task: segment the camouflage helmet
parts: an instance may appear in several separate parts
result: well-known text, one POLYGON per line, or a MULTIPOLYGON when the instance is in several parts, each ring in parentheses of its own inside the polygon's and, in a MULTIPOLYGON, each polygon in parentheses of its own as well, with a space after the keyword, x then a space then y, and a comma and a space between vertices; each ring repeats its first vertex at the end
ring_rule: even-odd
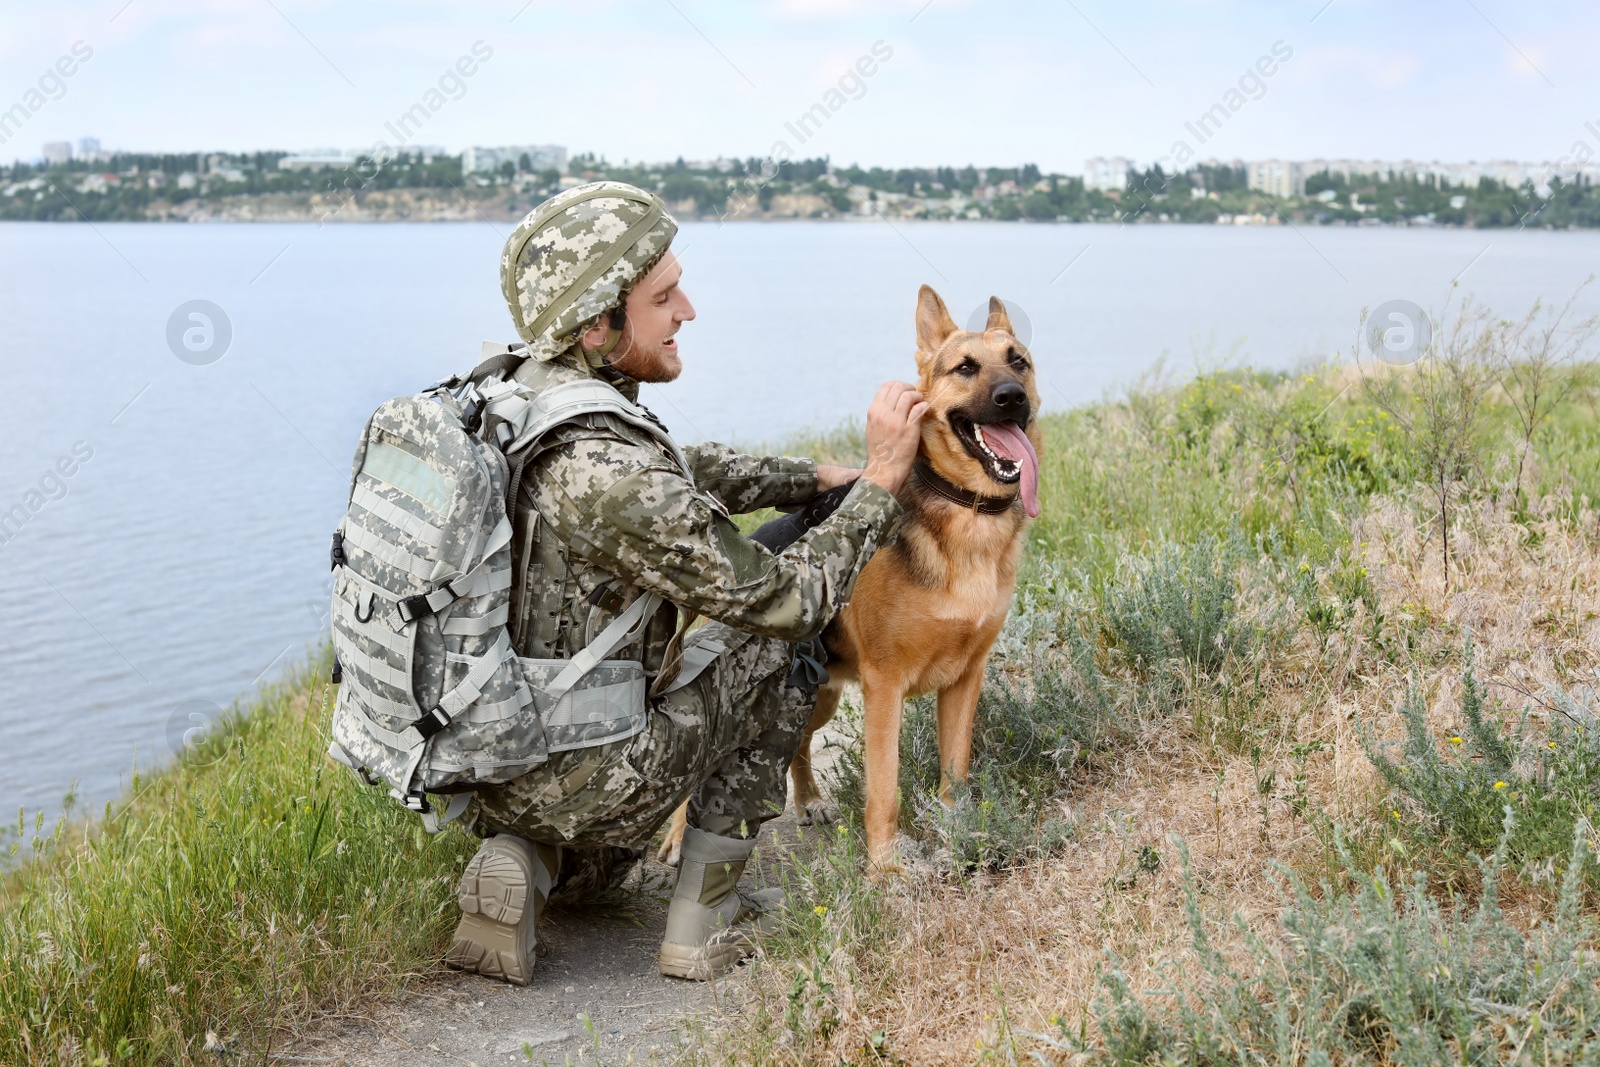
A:
MULTIPOLYGON (((629 289, 656 265, 676 235, 677 225, 658 196, 622 182, 600 180, 563 191, 528 213, 513 231, 503 250, 500 273, 503 293, 520 336, 528 343, 528 355, 544 362, 575 346, 584 328, 605 313, 621 305, 629 289)), ((603 352, 616 343, 612 335, 603 352)))

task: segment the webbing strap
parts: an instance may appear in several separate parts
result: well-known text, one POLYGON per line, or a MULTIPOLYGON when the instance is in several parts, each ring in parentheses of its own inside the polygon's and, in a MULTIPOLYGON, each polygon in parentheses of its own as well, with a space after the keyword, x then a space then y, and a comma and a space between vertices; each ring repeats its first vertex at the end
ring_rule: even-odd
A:
POLYGON ((434 570, 433 561, 412 554, 366 529, 358 523, 347 523, 344 533, 345 543, 358 549, 385 563, 405 571, 424 582, 430 581, 434 570))
POLYGON ((462 815, 475 794, 470 792, 453 794, 442 815, 432 811, 419 813, 425 830, 429 834, 436 834, 447 824, 462 815))
POLYGON ((678 675, 662 690, 660 695, 675 692, 691 683, 720 656, 729 651, 725 645, 714 640, 708 640, 687 647, 683 650, 681 664, 678 675))
POLYGON ((412 679, 409 673, 394 668, 374 657, 362 654, 347 662, 341 661, 343 667, 348 670, 354 670, 367 675, 374 680, 382 682, 403 693, 410 693, 412 689, 412 679))
POLYGON ((443 543, 444 533, 438 526, 412 513, 380 495, 368 485, 359 482, 350 500, 353 504, 437 551, 443 543))
POLYGON ((567 665, 543 691, 551 709, 585 676, 616 649, 627 644, 641 633, 663 601, 657 594, 646 593, 641 595, 621 613, 586 647, 574 655, 567 665))
POLYGON ((426 616, 439 613, 460 598, 471 596, 479 596, 511 587, 511 577, 509 567, 498 573, 490 565, 491 555, 510 543, 513 525, 503 515, 489 535, 482 557, 467 573, 448 577, 427 593, 401 598, 396 606, 403 621, 409 623, 426 616))
POLYGON ((359 702, 351 702, 348 706, 348 710, 357 717, 372 736, 397 750, 409 752, 420 748, 423 742, 421 738, 413 728, 409 727, 402 731, 390 731, 376 723, 359 702))
POLYGON ((357 775, 365 785, 370 786, 378 784, 378 780, 346 749, 337 740, 330 742, 327 754, 333 760, 344 765, 357 775))
POLYGON ((502 631, 493 647, 476 661, 463 680, 439 699, 438 706, 452 719, 459 714, 481 694, 483 687, 507 658, 515 655, 510 645, 509 631, 502 631))
POLYGON ((663 444, 691 482, 692 472, 679 446, 662 428, 612 386, 598 379, 583 379, 550 387, 529 396, 528 387, 519 382, 510 382, 490 393, 489 409, 502 417, 516 429, 513 439, 505 448, 506 453, 513 453, 541 437, 556 426, 583 415, 603 413, 615 416, 649 433, 663 444))
POLYGON ((518 695, 499 702, 474 704, 459 720, 475 724, 483 724, 496 722, 515 717, 526 707, 529 701, 526 689, 520 689, 518 695))
MULTIPOLYGON (((419 709, 411 702, 391 700, 364 690, 356 694, 356 699, 370 712, 378 713, 408 723, 417 717, 419 709)), ((401 748, 408 748, 411 742, 406 742, 401 748)))
POLYGON ((446 635, 481 636, 506 625, 509 619, 509 604, 502 604, 485 615, 478 617, 453 616, 442 624, 442 633, 446 635))

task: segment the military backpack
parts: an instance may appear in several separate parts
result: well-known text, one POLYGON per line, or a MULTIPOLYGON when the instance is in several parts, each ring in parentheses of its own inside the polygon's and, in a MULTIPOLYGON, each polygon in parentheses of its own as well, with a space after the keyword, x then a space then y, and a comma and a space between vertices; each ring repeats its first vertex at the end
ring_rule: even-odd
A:
MULTIPOLYGON (((589 378, 535 390, 513 378, 523 347, 485 344, 484 359, 472 373, 381 405, 367 423, 354 458, 346 513, 333 536, 332 630, 338 691, 329 755, 422 816, 430 832, 460 814, 476 785, 508 782, 543 764, 551 753, 624 739, 644 729, 647 697, 643 663, 607 658, 639 636, 663 601, 642 593, 570 660, 518 657, 511 641, 512 515, 523 469, 541 437, 571 419, 604 412, 653 433, 692 479, 683 455, 655 420, 604 381, 589 378), (427 793, 452 795, 442 816, 429 804, 427 793)), ((560 589, 532 592, 557 599, 560 589)))

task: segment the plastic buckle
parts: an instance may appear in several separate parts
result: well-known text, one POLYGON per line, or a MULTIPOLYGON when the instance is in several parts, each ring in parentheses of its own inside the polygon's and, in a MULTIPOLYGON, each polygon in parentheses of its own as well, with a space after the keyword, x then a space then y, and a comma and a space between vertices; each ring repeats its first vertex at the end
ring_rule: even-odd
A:
POLYGON ((402 802, 405 807, 419 814, 430 814, 433 810, 426 797, 420 790, 404 795, 402 802))
POLYGON ((336 531, 332 535, 330 552, 331 570, 346 565, 347 559, 344 550, 342 531, 336 531))
POLYGON ((402 621, 408 624, 433 613, 432 609, 428 602, 427 594, 418 594, 400 599, 397 603, 397 609, 402 621))
POLYGON ((397 609, 403 621, 408 624, 419 619, 436 613, 447 605, 434 606, 431 598, 442 590, 449 593, 450 603, 464 595, 457 591, 452 583, 463 576, 458 572, 443 580, 430 592, 402 598, 397 602, 397 609))
POLYGON ((467 433, 476 434, 482 426, 484 403, 483 398, 474 387, 469 390, 460 418, 462 427, 467 433))
POLYGON ((451 717, 440 707, 435 707, 428 713, 414 722, 412 726, 418 733, 425 742, 452 723, 451 717))

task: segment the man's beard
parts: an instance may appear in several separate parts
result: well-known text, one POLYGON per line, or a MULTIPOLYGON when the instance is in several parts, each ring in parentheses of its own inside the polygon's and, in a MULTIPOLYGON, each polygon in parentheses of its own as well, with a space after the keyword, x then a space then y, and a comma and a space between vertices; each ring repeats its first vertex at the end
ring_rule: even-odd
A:
POLYGON ((658 343, 653 353, 638 352, 631 344, 618 347, 627 349, 619 355, 614 353, 608 363, 613 369, 629 378, 642 383, 663 384, 673 381, 681 374, 682 366, 681 359, 676 351, 663 351, 658 343))

